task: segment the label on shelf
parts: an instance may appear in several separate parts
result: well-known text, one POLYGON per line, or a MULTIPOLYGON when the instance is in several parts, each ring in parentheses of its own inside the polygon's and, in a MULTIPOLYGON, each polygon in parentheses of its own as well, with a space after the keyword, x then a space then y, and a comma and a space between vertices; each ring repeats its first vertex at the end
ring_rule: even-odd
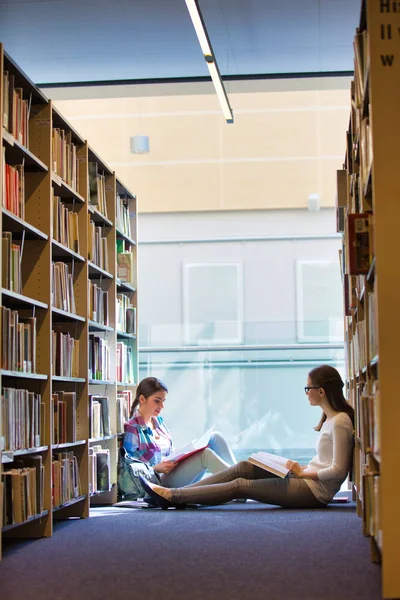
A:
POLYGON ((39 127, 49 127, 50 125, 50 119, 48 118, 41 118, 37 117, 35 121, 36 125, 39 127))

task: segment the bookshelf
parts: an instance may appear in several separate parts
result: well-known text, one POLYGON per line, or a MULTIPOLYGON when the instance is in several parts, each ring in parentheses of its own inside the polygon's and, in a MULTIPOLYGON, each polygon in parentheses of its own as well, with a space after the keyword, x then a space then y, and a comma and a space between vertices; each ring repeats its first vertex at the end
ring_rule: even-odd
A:
POLYGON ((117 457, 124 396, 131 397, 138 377, 138 351, 136 330, 137 286, 137 235, 136 198, 56 108, 11 59, 0 44, 0 104, 2 147, 0 158, 0 188, 2 192, 1 384, 0 441, 1 502, 5 502, 6 510, 0 510, 2 537, 35 537, 52 536, 54 519, 73 517, 88 518, 90 503, 107 504, 117 501, 117 457), (126 255, 121 268, 118 263, 117 255, 122 249, 126 255), (117 358, 121 340, 126 348, 121 359, 117 358), (121 294, 125 303, 121 322, 121 294))
POLYGON ((382 563, 382 590, 384 598, 400 598, 400 578, 398 572, 398 545, 400 537, 398 502, 400 484, 397 474, 397 427, 400 417, 400 405, 396 400, 398 392, 398 342, 400 338, 400 321, 398 311, 400 264, 398 260, 398 225, 400 214, 400 180, 398 176, 400 123, 399 108, 400 102, 400 13, 396 3, 388 3, 377 0, 362 0, 359 26, 354 39, 355 68, 351 91, 351 109, 343 170, 338 171, 337 218, 338 231, 343 232, 342 267, 344 290, 345 331, 347 359, 347 392, 356 412, 356 437, 354 461, 354 492, 364 534, 369 537, 371 545, 371 560, 382 563))

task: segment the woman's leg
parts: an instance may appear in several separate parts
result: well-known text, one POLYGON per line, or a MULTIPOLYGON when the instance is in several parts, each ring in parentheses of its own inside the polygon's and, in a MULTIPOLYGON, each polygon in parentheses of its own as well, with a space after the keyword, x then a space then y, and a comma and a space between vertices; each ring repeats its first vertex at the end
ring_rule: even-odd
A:
MULTIPOLYGON (((305 481, 294 477, 280 478, 274 476, 264 470, 245 461, 241 461, 232 467, 207 478, 200 483, 184 488, 174 488, 162 491, 162 495, 175 504, 181 504, 190 503, 212 505, 222 504, 238 498, 252 499, 261 502, 291 508, 315 508, 325 506, 316 499, 305 481)), ((158 486, 154 486, 157 492, 158 486)))
POLYGON ((292 477, 282 478, 273 477, 265 479, 251 480, 240 478, 228 483, 173 489, 168 490, 168 499, 176 505, 189 503, 211 505, 216 505, 225 503, 235 499, 243 498, 255 500, 263 503, 281 506, 287 508, 320 508, 325 506, 317 500, 304 480, 292 477))
POLYGON ((207 470, 213 473, 218 473, 230 467, 218 454, 209 448, 206 449, 194 455, 179 463, 169 474, 165 474, 161 476, 162 485, 169 488, 176 488, 186 486, 200 481, 207 470))
POLYGON ((237 462, 235 457, 229 445, 226 440, 222 434, 218 432, 214 432, 211 436, 209 442, 208 447, 212 450, 218 455, 229 465, 233 465, 237 462))

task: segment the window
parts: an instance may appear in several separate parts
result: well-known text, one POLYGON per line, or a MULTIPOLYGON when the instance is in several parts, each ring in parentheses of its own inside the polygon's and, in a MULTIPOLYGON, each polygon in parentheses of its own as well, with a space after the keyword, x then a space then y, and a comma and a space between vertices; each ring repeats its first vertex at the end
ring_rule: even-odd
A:
POLYGON ((339 263, 328 261, 309 261, 297 260, 296 265, 296 291, 297 319, 297 342, 343 342, 343 305, 339 263))
POLYGON ((243 335, 243 299, 242 264, 235 262, 210 264, 204 263, 192 264, 184 264, 183 275, 184 336, 186 344, 201 345, 208 344, 241 344, 243 335))

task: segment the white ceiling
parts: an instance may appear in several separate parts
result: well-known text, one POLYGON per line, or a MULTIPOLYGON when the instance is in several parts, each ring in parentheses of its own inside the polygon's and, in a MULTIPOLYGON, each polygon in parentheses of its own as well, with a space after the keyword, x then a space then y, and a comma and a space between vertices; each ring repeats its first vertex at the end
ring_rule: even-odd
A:
MULTIPOLYGON (((202 77, 209 75, 186 8, 184 0, 0 0, 0 39, 6 50, 35 83, 47 83, 202 77)), ((353 37, 359 18, 361 0, 198 0, 222 75, 276 74, 283 73, 353 71, 353 37)))

